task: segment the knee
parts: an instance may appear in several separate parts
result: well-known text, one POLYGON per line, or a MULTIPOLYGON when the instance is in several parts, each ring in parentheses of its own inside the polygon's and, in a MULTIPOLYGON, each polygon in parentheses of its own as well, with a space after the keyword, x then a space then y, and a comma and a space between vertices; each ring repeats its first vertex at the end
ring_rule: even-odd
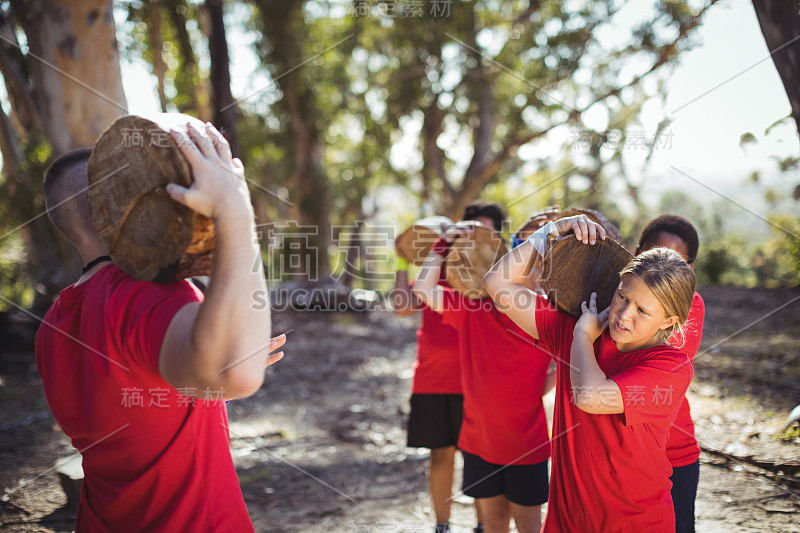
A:
POLYGON ((486 532, 495 532, 508 531, 511 517, 507 509, 504 509, 500 506, 495 505, 491 506, 486 506, 483 508, 482 519, 486 532))

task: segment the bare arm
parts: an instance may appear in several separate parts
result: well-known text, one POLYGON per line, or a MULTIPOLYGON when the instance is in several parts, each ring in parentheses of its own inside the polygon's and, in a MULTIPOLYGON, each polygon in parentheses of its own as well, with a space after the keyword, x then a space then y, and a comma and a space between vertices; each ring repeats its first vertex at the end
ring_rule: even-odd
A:
POLYGON ((422 309, 424 305, 412 292, 409 282, 407 269, 398 269, 395 274, 395 282, 394 289, 392 293, 392 304, 395 315, 400 317, 409 316, 422 309))
POLYGON ((253 213, 241 163, 238 159, 232 159, 226 140, 211 126, 202 132, 189 126, 191 140, 175 132, 171 133, 191 166, 195 181, 189 189, 172 184, 167 191, 173 199, 214 220, 216 244, 210 281, 204 302, 187 305, 176 314, 169 326, 162 344, 159 366, 162 377, 175 387, 191 388, 201 392, 207 388, 217 391, 222 390, 225 398, 245 397, 254 394, 264 382, 264 367, 280 359, 281 353, 269 358, 271 325, 269 305, 253 305, 254 295, 268 296, 254 224, 253 213))
POLYGON ((538 331, 536 327, 535 312, 536 293, 528 287, 526 279, 533 275, 538 280, 538 273, 534 272, 533 264, 538 254, 532 244, 526 241, 509 252, 497 263, 488 272, 483 279, 483 284, 499 310, 510 318, 528 334, 538 339, 538 331))
POLYGON ((441 314, 444 310, 444 292, 438 283, 443 260, 442 256, 435 252, 430 252, 423 264, 412 290, 412 294, 420 301, 434 311, 441 314))
POLYGON ((594 342, 600 336, 607 325, 609 312, 608 308, 598 314, 596 308, 596 294, 592 293, 588 307, 584 301, 582 305, 583 314, 574 327, 570 364, 570 379, 573 390, 573 396, 576 406, 589 414, 616 414, 624 412, 623 399, 618 385, 614 380, 608 379, 606 375, 598 365, 594 351, 594 342))
MULTIPOLYGON (((508 316, 527 333, 535 338, 539 338, 535 317, 536 292, 531 287, 538 286, 541 279, 540 274, 533 266, 539 255, 535 247, 529 240, 512 250, 493 266, 483 279, 483 283, 499 310, 508 316)), ((591 221, 584 215, 562 218, 554 223, 559 234, 564 235, 573 230, 575 238, 587 244, 595 244, 597 237, 605 240, 605 230, 598 224, 591 221)), ((535 234, 542 239, 546 239, 545 235, 535 234)))

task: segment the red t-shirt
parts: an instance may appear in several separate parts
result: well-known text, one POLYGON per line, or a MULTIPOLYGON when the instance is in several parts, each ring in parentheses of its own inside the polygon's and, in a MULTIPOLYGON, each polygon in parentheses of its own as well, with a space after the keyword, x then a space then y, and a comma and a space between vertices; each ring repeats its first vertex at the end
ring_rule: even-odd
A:
POLYGON ((225 402, 218 391, 199 391, 195 402, 172 387, 159 375, 158 362, 164 335, 175 313, 187 303, 201 301, 203 296, 188 282, 161 284, 137 281, 121 272, 115 265, 106 265, 84 283, 64 289, 43 320, 36 337, 36 357, 46 396, 54 417, 83 457, 84 478, 76 521, 76 531, 107 532, 142 531, 218 531, 232 532, 253 531, 230 454, 225 402))
POLYGON ((422 319, 421 326, 417 332, 417 360, 414 366, 414 376, 412 388, 412 392, 416 394, 462 394, 458 345, 458 334, 454 328, 443 323, 442 316, 426 306, 422 311, 422 319))
POLYGON ((452 325, 458 331, 462 386, 464 393, 464 412, 458 445, 460 449, 480 457, 490 463, 502 465, 540 463, 550 458, 550 445, 541 391, 552 356, 536 347, 536 341, 498 310, 491 299, 470 300, 451 289, 445 289, 444 323, 452 325))
POLYGON ((553 454, 548 509, 542 532, 675 532, 675 520, 669 480, 672 470, 664 452, 668 433, 692 376, 692 368, 686 355, 676 348, 666 345, 643 350, 620 352, 606 329, 594 345, 598 364, 608 377, 616 382, 622 394, 625 412, 621 414, 601 415, 586 413, 573 404, 570 377, 570 354, 576 318, 556 310, 546 299, 538 297, 536 307, 536 321, 542 347, 552 351, 557 361, 556 392, 553 428, 553 454))
MULTIPOLYGON (((688 401, 684 396, 674 423, 670 431, 666 449, 667 457, 673 467, 687 466, 697 461, 701 452, 695 436, 695 430, 688 401)), ((701 343, 705 311, 704 302, 700 295, 695 292, 691 308, 684 328, 685 342, 680 348, 689 358, 692 363, 701 343)), ((670 344, 678 346, 682 340, 676 332, 670 339, 670 344)))

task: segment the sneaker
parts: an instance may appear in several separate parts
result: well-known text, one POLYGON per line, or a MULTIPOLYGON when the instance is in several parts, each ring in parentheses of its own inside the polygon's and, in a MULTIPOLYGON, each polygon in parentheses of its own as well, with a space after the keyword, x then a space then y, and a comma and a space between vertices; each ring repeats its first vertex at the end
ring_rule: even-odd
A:
POLYGON ((448 523, 437 523, 436 527, 435 528, 434 533, 451 533, 450 524, 448 523))

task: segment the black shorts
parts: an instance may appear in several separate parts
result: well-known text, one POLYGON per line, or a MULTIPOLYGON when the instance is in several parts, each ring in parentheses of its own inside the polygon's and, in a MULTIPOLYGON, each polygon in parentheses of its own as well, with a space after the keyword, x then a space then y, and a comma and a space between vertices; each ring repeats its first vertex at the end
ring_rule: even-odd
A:
POLYGON ((670 479, 673 484, 671 491, 676 518, 676 533, 695 533, 695 502, 697 493, 699 478, 699 459, 692 464, 680 467, 673 467, 673 473, 670 479))
POLYGON ((463 394, 412 394, 410 401, 411 406, 407 430, 407 447, 421 447, 433 449, 457 445, 461 426, 463 411, 463 394))
POLYGON ((548 499, 549 484, 548 475, 548 461, 527 465, 499 465, 490 463, 484 460, 479 456, 462 451, 464 459, 463 484, 463 492, 467 495, 474 498, 486 498, 504 495, 508 501, 518 505, 529 506, 537 506, 546 503, 548 499))

